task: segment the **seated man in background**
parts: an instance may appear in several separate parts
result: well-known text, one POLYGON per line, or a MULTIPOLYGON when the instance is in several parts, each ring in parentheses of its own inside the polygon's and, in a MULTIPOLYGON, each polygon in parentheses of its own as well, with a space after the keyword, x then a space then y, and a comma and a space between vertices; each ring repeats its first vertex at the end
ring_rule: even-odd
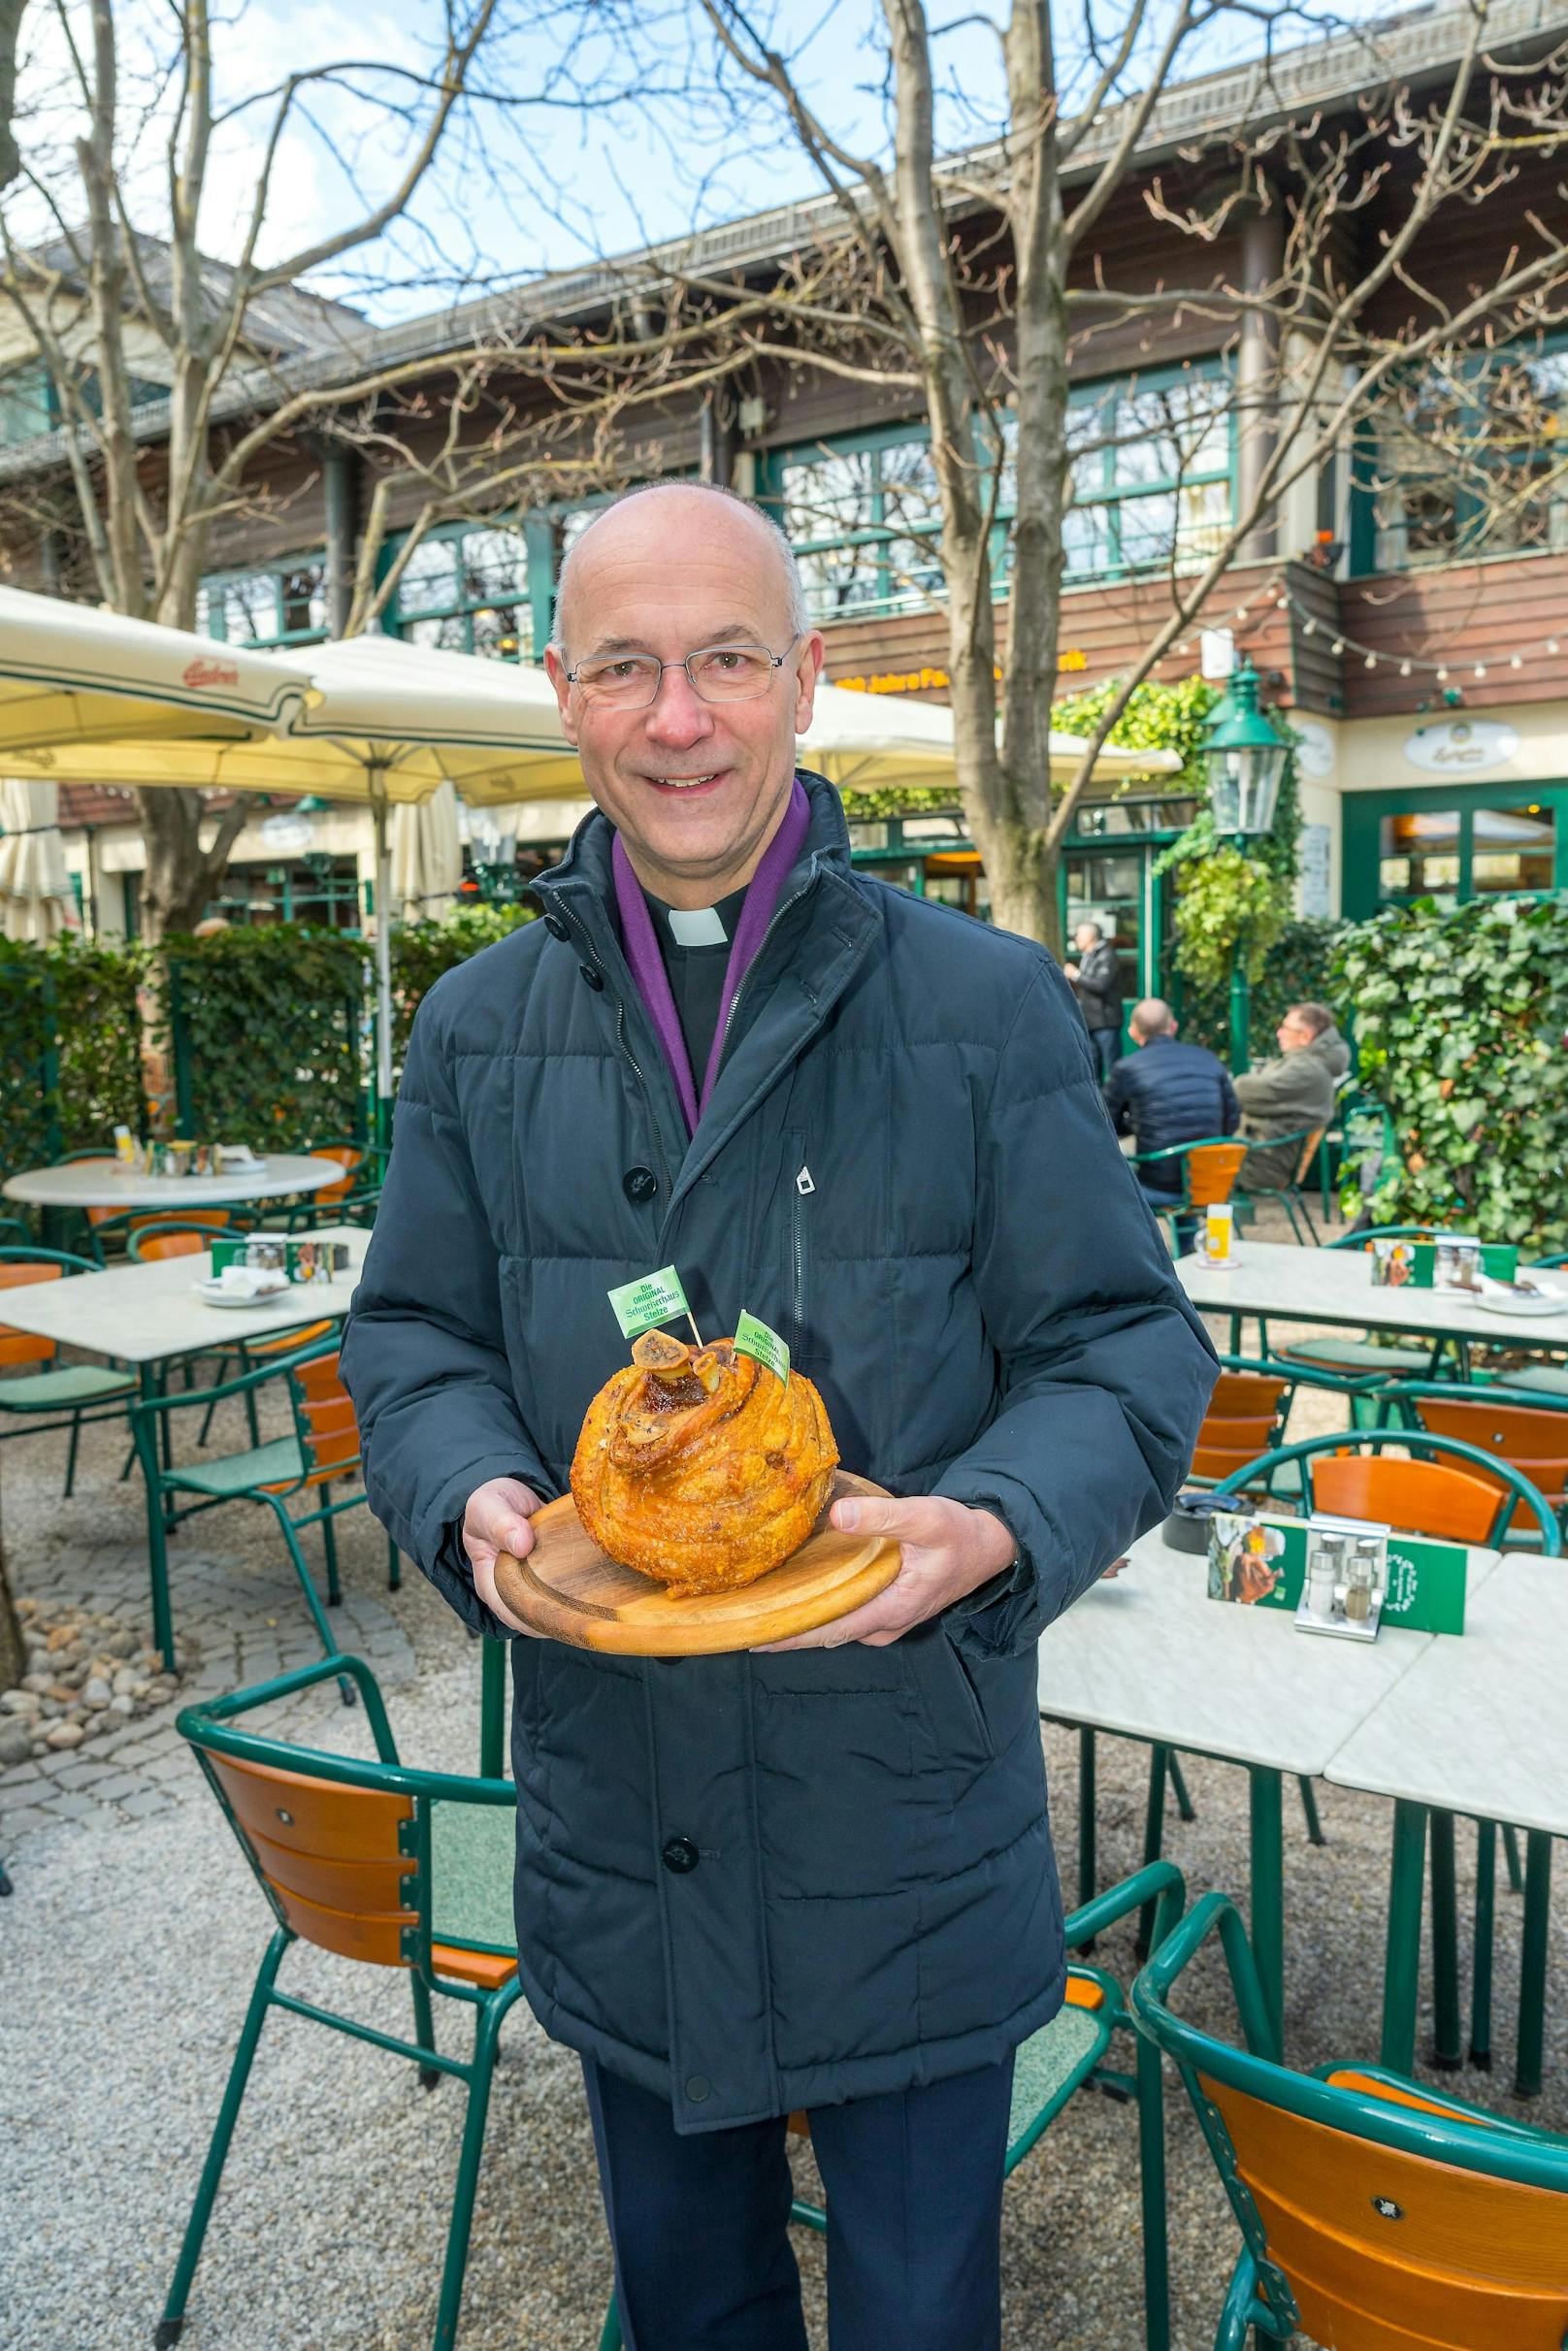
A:
MULTIPOLYGON (((1327 1005, 1309 1001, 1290 1006, 1276 1030, 1279 1056, 1235 1078, 1235 1094, 1242 1111, 1241 1135, 1251 1143, 1324 1128, 1331 1122, 1337 1083, 1349 1067, 1350 1054, 1327 1005)), ((1252 1151, 1239 1180, 1244 1189, 1273 1189, 1290 1185, 1296 1176, 1303 1146, 1294 1141, 1274 1152, 1252 1151)))
MULTIPOLYGON (((1167 1002, 1153 996, 1135 1005, 1128 1024, 1135 1053, 1117 1061, 1107 1082, 1106 1100, 1118 1133, 1132 1133, 1139 1156, 1235 1132, 1241 1114, 1232 1081, 1217 1056, 1203 1046, 1179 1040, 1175 1016, 1167 1002)), ((1167 1207, 1183 1189, 1183 1161, 1174 1158, 1135 1169, 1141 1187, 1154 1208, 1167 1207)), ((1184 1218, 1178 1253, 1192 1246, 1184 1218)))

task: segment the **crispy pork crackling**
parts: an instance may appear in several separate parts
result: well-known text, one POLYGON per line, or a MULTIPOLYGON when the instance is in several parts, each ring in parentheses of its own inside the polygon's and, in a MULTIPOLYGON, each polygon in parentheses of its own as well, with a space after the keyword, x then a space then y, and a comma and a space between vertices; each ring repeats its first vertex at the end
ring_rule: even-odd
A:
POLYGON ((827 1504, 838 1456, 822 1399, 810 1381, 796 1371, 785 1383, 725 1338, 699 1349, 655 1331, 635 1341, 632 1365, 612 1377, 588 1408, 572 1466, 571 1484, 580 1521, 592 1540, 614 1561, 665 1584, 675 1595, 741 1588, 782 1562, 807 1539, 827 1504))

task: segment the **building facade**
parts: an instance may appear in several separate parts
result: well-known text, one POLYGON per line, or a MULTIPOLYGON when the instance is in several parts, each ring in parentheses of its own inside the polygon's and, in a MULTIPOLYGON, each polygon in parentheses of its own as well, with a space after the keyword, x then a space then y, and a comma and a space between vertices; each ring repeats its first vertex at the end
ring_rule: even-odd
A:
MULTIPOLYGON (((1568 420, 1568 336, 1544 318, 1521 343, 1460 383, 1413 384, 1284 491, 1154 674, 1174 681, 1198 669, 1206 636, 1252 659, 1275 706, 1297 732, 1302 837, 1301 913, 1357 918, 1423 895, 1455 901, 1568 888, 1568 471, 1552 437, 1568 420), (1506 429, 1519 383, 1530 393, 1528 433, 1506 429)), ((719 478, 768 506, 795 545, 832 680, 869 693, 944 700, 947 637, 930 433, 909 392, 814 370, 760 364, 726 396, 649 410, 626 436, 625 475, 719 478)), ((1063 693, 1124 675, 1170 610, 1171 579, 1191 576, 1241 515, 1259 425, 1236 394, 1249 330, 1219 304, 1153 319, 1144 306, 1089 336, 1074 361, 1068 431, 1076 448, 1058 665, 1063 693)), ((257 461, 254 493, 215 536, 198 623, 216 638, 298 649, 334 632, 368 502, 368 460, 343 444, 277 443, 257 461)), ((607 487, 467 513, 424 535, 379 622, 401 639, 502 660, 538 661, 549 635, 558 560, 607 487)), ((1149 790, 1085 800, 1063 867, 1064 914, 1109 919, 1137 989, 1160 984, 1170 931, 1169 883, 1155 868, 1193 810, 1180 796, 1149 790)), ((372 861, 362 814, 277 807, 246 825, 219 910, 236 919, 362 919, 372 861)), ((1234 103, 1233 77, 1173 90, 1133 175, 1104 214, 1082 276, 1146 291, 1192 267, 1182 240, 1145 201, 1157 170, 1168 203, 1196 132, 1234 103)), ((86 915, 106 931, 135 928, 139 837, 130 798, 67 790, 62 816, 86 915)), ((1561 211, 1551 158, 1530 165, 1506 204, 1455 208, 1422 252, 1428 284, 1447 301, 1502 269, 1520 215, 1538 197, 1561 211)), ((865 829, 860 852, 895 878, 983 914, 986 883, 958 815, 924 814, 865 829)), ((59 435, 44 432, 29 360, 14 333, 0 340, 0 489, 60 470, 59 435)), ((1279 74, 1283 103, 1354 116, 1373 77, 1360 40, 1325 44, 1279 74)), ((353 338, 339 306, 320 306, 322 350, 429 351, 433 385, 476 327, 472 311, 353 338)), ((1377 73, 1438 87, 1454 55, 1456 24, 1440 14, 1402 20, 1383 37, 1377 73)), ((807 239, 826 214, 808 204, 713 233, 730 265, 756 273, 807 239)), ((82 593, 59 549, 12 538, 11 577, 82 593)), ((1006 447, 998 453, 993 580, 999 638, 1006 641, 1009 505, 1006 447)), ((591 318, 608 297, 591 273, 529 293, 572 319, 591 318)), ((559 807, 517 810, 514 834, 526 867, 562 836, 559 807)), ((1497 0, 1495 37, 1536 38, 1555 20, 1537 0, 1497 0)), ((1244 217, 1207 256, 1216 282, 1249 282, 1244 217)), ((1370 255, 1388 223, 1371 201, 1346 231, 1370 255)), ((376 557, 390 566, 412 520, 411 487, 376 557)), ((279 325, 308 347, 313 313, 305 296, 279 325)), ((157 444, 157 385, 147 384, 147 442, 157 444)))

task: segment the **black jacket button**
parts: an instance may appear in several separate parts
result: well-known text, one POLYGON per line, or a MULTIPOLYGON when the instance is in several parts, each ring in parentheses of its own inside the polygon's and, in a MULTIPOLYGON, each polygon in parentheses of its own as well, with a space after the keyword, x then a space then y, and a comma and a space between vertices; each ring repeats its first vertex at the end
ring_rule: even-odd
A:
POLYGON ((626 1172, 622 1180, 624 1192, 629 1200, 635 1204, 644 1202, 652 1198, 658 1191, 657 1179, 647 1167, 636 1166, 626 1172))
POLYGON ((698 1849, 690 1839, 676 1836, 667 1841, 662 1849, 662 1859, 665 1867, 674 1874, 688 1874, 698 1866, 700 1857, 698 1849))
POLYGON ((686 2098, 693 2104, 704 2103, 710 2094, 711 2085, 708 2078, 701 2074, 694 2074, 686 2078, 683 2086, 686 2098))
POLYGON ((579 965, 581 977, 596 992, 603 990, 604 983, 603 975, 597 968, 587 963, 579 965))
POLYGON ((568 935, 567 926, 558 914, 551 911, 545 913, 542 918, 547 931, 558 940, 565 940, 568 935))

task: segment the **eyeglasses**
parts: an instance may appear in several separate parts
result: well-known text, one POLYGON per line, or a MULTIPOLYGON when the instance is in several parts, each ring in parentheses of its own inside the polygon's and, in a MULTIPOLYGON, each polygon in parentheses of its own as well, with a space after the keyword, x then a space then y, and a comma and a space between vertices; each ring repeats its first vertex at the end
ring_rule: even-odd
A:
POLYGON ((683 669, 693 692, 704 702, 716 703, 760 700, 800 640, 797 635, 777 657, 763 646, 743 643, 709 646, 693 651, 681 661, 664 664, 651 654, 626 654, 584 660, 566 672, 567 680, 592 703, 631 709, 648 706, 656 701, 666 670, 683 669))

